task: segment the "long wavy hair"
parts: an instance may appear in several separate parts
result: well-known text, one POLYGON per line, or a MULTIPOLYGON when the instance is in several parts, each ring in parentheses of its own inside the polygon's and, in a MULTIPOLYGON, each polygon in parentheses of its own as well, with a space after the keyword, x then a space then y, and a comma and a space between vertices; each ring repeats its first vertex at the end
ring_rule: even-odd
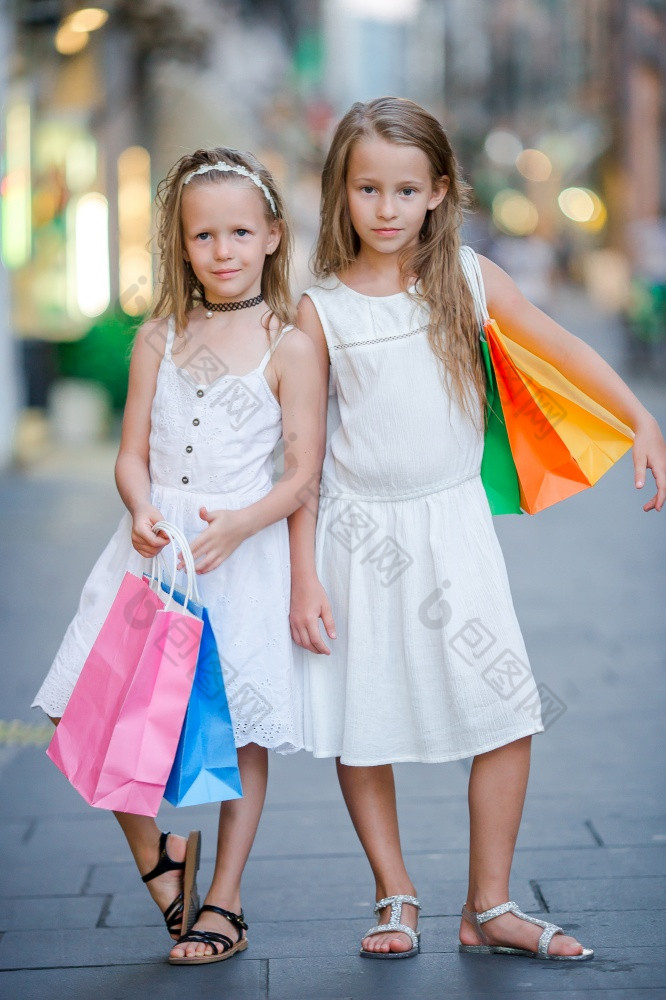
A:
POLYGON ((352 265, 360 249, 360 240, 352 225, 347 196, 346 182, 350 153, 355 143, 365 138, 377 136, 391 143, 415 147, 427 154, 433 184, 443 176, 449 177, 449 187, 445 199, 432 210, 427 211, 417 244, 404 250, 399 262, 404 286, 415 276, 418 280, 416 295, 429 306, 428 340, 433 351, 442 364, 458 401, 474 422, 480 426, 485 412, 486 385, 473 299, 460 264, 460 228, 471 190, 463 180, 447 135, 438 120, 415 103, 406 99, 383 97, 364 103, 355 103, 338 124, 322 171, 321 224, 313 259, 315 275, 321 277, 343 273, 352 265))
POLYGON ((202 301, 203 288, 185 257, 181 213, 183 182, 187 174, 201 166, 222 162, 243 167, 257 175, 270 192, 276 207, 275 215, 264 195, 251 180, 232 172, 211 171, 193 177, 188 184, 200 186, 227 183, 243 184, 255 190, 263 205, 267 222, 272 225, 277 219, 282 237, 274 253, 265 257, 260 288, 269 311, 262 320, 268 334, 272 317, 277 317, 281 327, 293 321, 293 309, 290 288, 289 268, 291 256, 292 238, 282 199, 272 175, 252 154, 224 147, 205 149, 182 156, 158 186, 156 199, 158 218, 156 239, 159 252, 159 292, 152 311, 152 317, 162 317, 173 314, 177 333, 182 334, 187 324, 187 313, 202 301))

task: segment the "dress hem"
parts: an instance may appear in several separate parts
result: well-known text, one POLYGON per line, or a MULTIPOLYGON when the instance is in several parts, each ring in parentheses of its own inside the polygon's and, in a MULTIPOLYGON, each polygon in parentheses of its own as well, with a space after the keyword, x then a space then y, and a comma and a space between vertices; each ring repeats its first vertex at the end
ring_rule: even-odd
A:
POLYGON ((407 756, 385 760, 357 760, 343 759, 343 751, 328 751, 316 750, 307 744, 304 749, 312 754, 317 759, 340 757, 340 763, 346 766, 368 767, 402 763, 443 763, 475 756, 504 746, 526 736, 535 735, 544 732, 544 726, 539 728, 531 728, 513 735, 508 739, 502 739, 475 749, 451 754, 435 756, 407 756))
MULTIPOLYGON (((282 755, 288 755, 299 752, 305 749, 304 745, 287 744, 283 743, 276 745, 261 743, 251 738, 240 744, 236 744, 236 750, 253 743, 275 753, 282 755)), ((60 711, 51 711, 38 701, 34 701, 29 708, 40 709, 50 718, 61 718, 65 710, 64 708, 60 711)))
POLYGON ((236 751, 251 744, 254 744, 270 751, 284 756, 294 754, 305 750, 305 746, 296 746, 292 744, 281 744, 277 746, 261 743, 256 740, 250 739, 241 744, 236 744, 236 751))

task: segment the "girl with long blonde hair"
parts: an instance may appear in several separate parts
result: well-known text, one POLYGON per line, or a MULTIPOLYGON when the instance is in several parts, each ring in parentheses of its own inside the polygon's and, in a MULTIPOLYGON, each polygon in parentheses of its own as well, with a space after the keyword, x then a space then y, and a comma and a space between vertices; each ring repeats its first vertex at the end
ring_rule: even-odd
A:
POLYGON ((509 874, 527 785, 532 735, 543 731, 539 696, 526 653, 480 473, 484 441, 485 383, 479 344, 479 319, 485 308, 526 348, 546 359, 635 430, 633 450, 637 488, 644 485, 646 466, 652 469, 659 491, 643 508, 660 510, 666 498, 666 446, 656 421, 599 355, 528 302, 505 272, 460 243, 460 224, 468 195, 447 137, 438 120, 410 100, 383 98, 353 106, 338 125, 323 171, 320 232, 315 255, 316 284, 303 293, 297 320, 317 348, 322 386, 329 385, 329 431, 320 487, 289 521, 293 564, 291 634, 305 652, 305 743, 317 757, 336 756, 342 792, 375 877, 378 921, 362 939, 361 955, 377 959, 406 958, 419 952, 418 913, 421 905, 402 858, 391 764, 403 761, 443 762, 473 756, 469 785, 470 835, 469 885, 460 926, 460 950, 488 954, 500 952, 548 960, 581 961, 594 954, 557 926, 525 915, 509 897, 509 874), (332 643, 330 649, 319 630, 320 618, 332 643))
POLYGON ((250 154, 220 147, 184 155, 158 188, 161 287, 152 318, 139 329, 133 349, 115 482, 127 511, 84 586, 80 606, 34 703, 58 722, 126 571, 140 575, 169 541, 152 528, 165 519, 184 531, 194 557, 202 602, 207 607, 220 654, 243 787, 243 798, 221 803, 214 878, 201 909, 196 886, 201 834, 193 830, 188 839, 160 832, 153 818, 116 812, 138 868, 176 941, 168 961, 188 965, 222 961, 247 947, 246 925, 241 905, 241 878, 263 808, 267 776, 267 749, 289 754, 304 747, 301 667, 294 660, 288 620, 290 583, 287 517, 301 504, 301 495, 320 464, 321 403, 316 353, 309 338, 291 325, 289 277, 290 236, 282 201, 271 174, 250 154), (273 483, 273 452, 281 437, 289 441, 282 475, 273 483))

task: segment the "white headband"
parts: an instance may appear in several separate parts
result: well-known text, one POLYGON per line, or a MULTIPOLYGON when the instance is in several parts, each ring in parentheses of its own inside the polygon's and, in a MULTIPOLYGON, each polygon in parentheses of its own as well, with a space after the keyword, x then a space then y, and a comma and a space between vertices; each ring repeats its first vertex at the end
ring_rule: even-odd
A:
POLYGON ((263 193, 271 208, 274 215, 277 217, 277 211, 275 202, 267 186, 265 185, 257 174, 252 172, 242 165, 235 165, 227 163, 223 161, 219 161, 214 164, 205 164, 187 174, 183 181, 183 185, 187 184, 197 175, 204 174, 214 170, 222 172, 232 172, 245 177, 252 181, 263 193))

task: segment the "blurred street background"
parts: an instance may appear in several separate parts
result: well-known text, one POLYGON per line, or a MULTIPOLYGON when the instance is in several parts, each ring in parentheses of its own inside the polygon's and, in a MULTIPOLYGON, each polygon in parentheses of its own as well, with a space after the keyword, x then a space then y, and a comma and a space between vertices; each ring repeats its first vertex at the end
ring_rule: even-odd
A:
MULTIPOLYGON (((0 320, 0 536, 3 699, 0 716, 0 997, 134 998, 151 989, 168 999, 188 992, 242 1000, 325 1000, 459 996, 470 998, 607 996, 629 1000, 666 995, 663 850, 666 834, 663 806, 664 515, 640 511, 653 485, 636 494, 628 455, 596 487, 536 517, 496 519, 535 675, 553 697, 546 733, 534 741, 534 764, 514 871, 513 896, 526 911, 557 920, 598 950, 594 962, 575 968, 457 956, 457 915, 464 899, 467 761, 434 768, 399 768, 405 849, 424 901, 424 955, 407 963, 362 963, 355 954, 362 931, 372 923, 370 874, 342 804, 331 764, 306 757, 275 761, 267 810, 247 874, 245 907, 253 934, 249 952, 225 965, 184 972, 161 964, 167 942, 112 818, 84 805, 43 755, 49 729, 28 707, 75 609, 83 581, 122 513, 112 477, 133 335, 150 306, 154 286, 153 201, 157 184, 183 152, 218 144, 251 150, 273 170, 285 194, 296 235, 295 295, 310 282, 308 263, 317 228, 320 170, 335 123, 352 102, 391 93, 421 102, 444 122, 475 196, 464 239, 507 270, 533 301, 602 353, 666 427, 666 5, 663 0, 113 0, 92 8, 75 0, 0 0, 0 113, 2 117, 0 320)), ((213 859, 215 808, 164 813, 175 831, 202 824, 206 873, 213 859)))
POLYGON ((666 371, 666 286, 665 155, 666 9, 662 0, 151 0, 117 0, 92 8, 80 0, 0 0, 0 79, 3 137, 0 315, 0 465, 30 463, 58 447, 104 440, 116 432, 125 394, 128 351, 135 326, 149 308, 155 281, 152 202, 157 184, 182 153, 217 143, 252 150, 272 169, 284 190, 297 236, 294 293, 308 285, 308 261, 317 227, 320 170, 335 122, 352 102, 386 94, 409 96, 426 106, 443 120, 477 199, 466 226, 466 240, 506 268, 536 303, 549 309, 563 285, 583 289, 603 313, 621 318, 627 359, 637 369, 666 371))

